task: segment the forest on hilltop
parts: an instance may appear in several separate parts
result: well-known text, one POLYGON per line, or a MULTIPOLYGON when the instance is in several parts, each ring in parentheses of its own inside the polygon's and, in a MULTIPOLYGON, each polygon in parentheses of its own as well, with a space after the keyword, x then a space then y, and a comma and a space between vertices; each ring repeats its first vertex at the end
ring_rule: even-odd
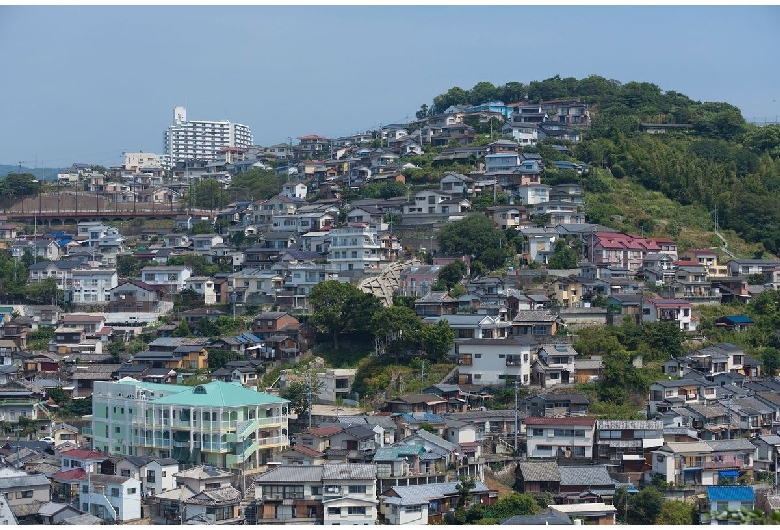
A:
MULTIPOLYGON (((780 125, 760 127, 747 123, 738 108, 725 102, 698 102, 676 91, 664 91, 655 84, 644 82, 623 83, 593 75, 583 79, 555 77, 529 83, 511 82, 498 86, 483 80, 469 90, 455 87, 433 98, 432 106, 422 105, 417 114, 418 118, 440 113, 452 105, 477 105, 496 100, 511 103, 527 100, 532 103, 551 100, 577 98, 590 105, 593 126, 583 134, 582 142, 570 146, 574 157, 595 167, 608 168, 614 177, 635 182, 649 190, 657 191, 682 205, 700 206, 714 217, 717 210, 718 226, 723 230, 732 230, 747 242, 758 244, 757 258, 765 252, 780 255, 780 125), (689 124, 688 128, 662 134, 648 134, 641 131, 640 124, 646 123, 689 124)), ((597 180, 584 182, 587 191, 605 191, 595 172, 590 175, 597 180)), ((616 206, 612 211, 599 214, 621 215, 621 211, 616 206)))

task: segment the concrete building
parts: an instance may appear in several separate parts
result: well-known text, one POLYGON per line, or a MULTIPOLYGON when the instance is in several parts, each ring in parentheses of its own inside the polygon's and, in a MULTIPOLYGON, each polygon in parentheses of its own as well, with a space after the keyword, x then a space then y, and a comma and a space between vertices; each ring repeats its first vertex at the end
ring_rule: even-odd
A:
POLYGON ((331 241, 328 258, 339 270, 354 270, 377 269, 380 259, 380 242, 376 230, 363 226, 348 226, 330 230, 331 241))
POLYGON ((225 148, 232 147, 246 149, 253 145, 253 137, 250 128, 244 124, 232 123, 226 120, 216 121, 188 120, 185 106, 175 106, 174 111, 174 123, 164 132, 164 153, 170 165, 194 159, 203 160, 216 160, 218 151, 225 148))
POLYGON ((153 456, 160 458, 173 458, 182 463, 207 464, 225 468, 252 468, 270 461, 273 452, 288 445, 288 425, 287 400, 245 388, 238 384, 217 381, 195 386, 143 383, 131 378, 124 378, 116 382, 96 382, 93 394, 92 437, 93 447, 111 455, 153 456))

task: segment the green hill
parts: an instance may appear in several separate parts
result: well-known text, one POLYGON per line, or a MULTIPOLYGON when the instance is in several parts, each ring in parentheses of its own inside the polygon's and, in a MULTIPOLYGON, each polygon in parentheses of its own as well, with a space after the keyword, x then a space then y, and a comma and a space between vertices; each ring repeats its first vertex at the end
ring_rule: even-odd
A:
MULTIPOLYGON (((530 102, 577 98, 591 106, 592 126, 583 132, 582 142, 570 146, 572 157, 609 172, 594 171, 583 176, 589 220, 638 233, 643 225, 646 233, 691 239, 689 245, 710 246, 716 210, 720 230, 738 252, 758 257, 767 254, 780 255, 780 125, 759 127, 747 123, 737 108, 727 103, 700 102, 674 91, 665 91, 651 83, 622 83, 593 75, 583 79, 555 77, 529 83, 511 82, 499 87, 482 81, 469 90, 456 87, 434 98, 431 106, 424 105, 416 115, 421 117, 441 112, 451 105, 475 105, 498 99, 508 103, 526 99, 530 102), (662 134, 648 134, 641 126, 647 123, 683 125, 662 134)), ((579 179, 576 175, 552 172, 556 182, 579 179)), ((544 158, 561 157, 556 151, 546 154, 547 138, 538 147, 544 158)))

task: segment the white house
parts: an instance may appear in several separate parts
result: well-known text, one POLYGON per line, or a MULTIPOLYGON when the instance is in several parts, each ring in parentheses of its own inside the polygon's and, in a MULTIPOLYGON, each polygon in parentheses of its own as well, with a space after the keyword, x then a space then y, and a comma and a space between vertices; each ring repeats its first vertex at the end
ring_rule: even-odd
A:
POLYGON ((194 251, 199 253, 211 251, 214 246, 224 243, 224 240, 222 236, 214 233, 215 234, 200 234, 192 236, 191 240, 193 244, 194 251))
POLYGON ((116 463, 115 474, 122 477, 138 479, 142 484, 143 494, 152 495, 174 489, 176 485, 176 479, 174 475, 180 470, 178 461, 168 458, 157 458, 142 456, 128 456, 116 463))
POLYGON ((185 266, 146 266, 141 271, 141 277, 142 281, 150 285, 160 285, 164 286, 171 292, 178 292, 183 289, 187 280, 192 276, 192 270, 185 266))
POLYGON ((190 289, 203 296, 205 305, 211 305, 217 303, 217 295, 213 278, 205 276, 192 276, 186 280, 185 279, 184 289, 190 289))
POLYGON ((521 156, 516 153, 496 153, 494 154, 489 154, 485 156, 485 171, 488 173, 499 171, 513 170, 519 166, 521 161, 521 156))
POLYGON ((282 188, 281 194, 287 197, 294 198, 307 199, 308 188, 306 185, 300 182, 291 182, 283 185, 282 188))
POLYGON ((595 438, 595 419, 584 417, 574 417, 562 418, 529 416, 522 421, 526 427, 527 445, 527 458, 574 458, 591 459, 593 455, 593 449, 595 438))
POLYGON ((110 302, 110 295, 109 291, 118 286, 118 277, 116 269, 74 269, 72 272, 72 284, 71 299, 75 304, 90 303, 104 304, 110 302))
POLYGON ((323 466, 323 525, 371 525, 376 524, 377 516, 376 464, 362 464, 346 463, 344 464, 327 464, 323 466))
POLYGON ((525 384, 529 384, 533 359, 533 352, 538 345, 536 341, 523 337, 490 339, 482 338, 469 339, 457 344, 458 358, 458 375, 464 377, 473 384, 493 385, 510 384, 515 381, 525 384))
POLYGON ((115 524, 141 519, 141 482, 135 478, 110 475, 94 474, 90 473, 78 482, 80 507, 82 511, 96 516, 110 523, 115 524))
POLYGON ((644 300, 642 304, 642 320, 645 322, 674 322, 682 331, 695 331, 697 326, 697 322, 692 314, 692 304, 686 300, 680 299, 671 299, 654 298, 644 300))
POLYGON ((524 205, 529 205, 549 202, 550 185, 544 184, 524 184, 517 187, 516 194, 524 205))

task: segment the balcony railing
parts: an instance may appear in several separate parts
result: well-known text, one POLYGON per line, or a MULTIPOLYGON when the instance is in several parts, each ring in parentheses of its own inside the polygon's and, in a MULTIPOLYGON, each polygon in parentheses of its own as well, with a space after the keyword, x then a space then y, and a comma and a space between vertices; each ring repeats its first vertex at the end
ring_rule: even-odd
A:
POLYGON ((506 362, 506 366, 522 366, 522 361, 520 360, 513 360, 507 359, 506 362))
POLYGON ((708 462, 704 462, 702 468, 706 470, 719 469, 732 469, 736 468, 741 469, 749 469, 751 466, 742 461, 720 461, 718 462, 710 461, 708 462))

